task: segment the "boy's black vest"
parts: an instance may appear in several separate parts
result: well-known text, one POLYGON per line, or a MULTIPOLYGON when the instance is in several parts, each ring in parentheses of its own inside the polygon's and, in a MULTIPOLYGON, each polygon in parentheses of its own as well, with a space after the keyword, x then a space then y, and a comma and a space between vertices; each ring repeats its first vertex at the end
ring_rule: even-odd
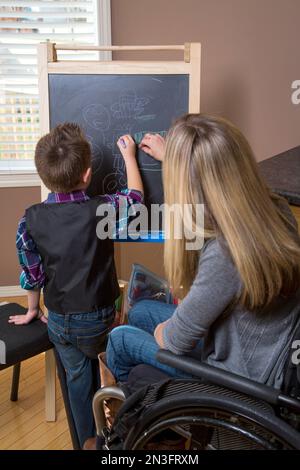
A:
POLYGON ((99 196, 86 201, 79 202, 38 204, 26 210, 26 224, 28 232, 34 241, 41 256, 46 278, 44 290, 44 301, 47 308, 52 311, 63 314, 95 311, 100 308, 112 305, 119 294, 119 290, 114 261, 114 249, 112 239, 99 240, 96 234, 96 226, 100 219, 96 214, 97 208, 104 200, 99 196))

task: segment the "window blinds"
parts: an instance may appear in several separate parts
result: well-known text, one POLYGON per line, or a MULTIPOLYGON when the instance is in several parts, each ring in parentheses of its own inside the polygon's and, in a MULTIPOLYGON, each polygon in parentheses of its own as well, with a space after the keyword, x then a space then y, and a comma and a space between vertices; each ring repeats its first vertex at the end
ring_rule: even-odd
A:
MULTIPOLYGON (((39 109, 37 67, 37 54, 36 45, 40 42, 48 40, 59 43, 69 43, 96 44, 98 35, 97 24, 96 0, 73 1, 51 0, 11 1, 0 1, 0 160, 10 160, 10 164, 15 160, 32 159, 35 145, 39 137, 39 109)), ((96 52, 77 52, 76 57, 83 60, 91 60, 96 58, 96 52)), ((74 52, 65 50, 63 54, 59 54, 58 59, 71 59, 74 52)))

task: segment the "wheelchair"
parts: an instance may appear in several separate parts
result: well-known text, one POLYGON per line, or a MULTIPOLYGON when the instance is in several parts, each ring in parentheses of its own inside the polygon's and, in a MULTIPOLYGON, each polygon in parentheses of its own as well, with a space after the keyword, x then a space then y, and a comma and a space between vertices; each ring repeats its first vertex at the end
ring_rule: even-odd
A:
MULTIPOLYGON (((164 373, 156 368, 158 381, 142 388, 128 397, 123 385, 104 387, 95 394, 93 402, 94 417, 98 436, 104 436, 102 449, 140 450, 145 449, 164 449, 164 437, 170 432, 184 440, 184 450, 300 450, 300 364, 295 364, 292 348, 286 362, 282 389, 278 390, 232 373, 209 365, 187 356, 177 356, 166 350, 160 350, 157 355, 157 361, 185 372, 193 377, 189 379, 178 379, 169 377, 164 373), (108 430, 104 409, 104 405, 110 398, 123 402, 114 421, 112 428, 108 430), (121 438, 117 434, 119 445, 115 447, 116 437, 116 429, 122 429, 121 438), (134 396, 139 394, 138 399, 134 396)), ((144 377, 149 373, 154 377, 152 366, 137 366, 132 370, 140 368, 144 377)), ((296 340, 299 346, 300 330, 299 325, 291 344, 296 340)))

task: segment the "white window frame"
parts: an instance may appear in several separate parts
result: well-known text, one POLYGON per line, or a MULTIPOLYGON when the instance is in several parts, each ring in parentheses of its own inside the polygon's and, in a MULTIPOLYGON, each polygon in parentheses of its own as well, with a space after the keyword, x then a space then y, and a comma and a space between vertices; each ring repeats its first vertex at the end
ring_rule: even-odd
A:
MULTIPOLYGON (((0 187, 28 187, 39 186, 41 185, 41 181, 37 173, 33 160, 0 161, 0 187)), ((95 0, 96 12, 98 20, 97 37, 97 45, 111 45, 111 0, 95 0)), ((111 60, 111 52, 101 52, 99 55, 99 59, 104 60, 111 60)))

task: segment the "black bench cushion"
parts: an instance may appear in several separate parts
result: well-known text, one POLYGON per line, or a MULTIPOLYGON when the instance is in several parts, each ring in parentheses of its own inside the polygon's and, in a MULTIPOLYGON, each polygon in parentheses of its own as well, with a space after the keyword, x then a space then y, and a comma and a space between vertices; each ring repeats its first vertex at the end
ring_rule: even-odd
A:
POLYGON ((3 369, 43 352, 53 347, 52 343, 49 341, 46 324, 39 320, 35 320, 27 325, 17 325, 8 323, 9 316, 25 314, 27 310, 21 306, 15 303, 11 303, 0 306, 0 340, 4 341, 6 348, 6 364, 0 364, 0 369, 3 369))

